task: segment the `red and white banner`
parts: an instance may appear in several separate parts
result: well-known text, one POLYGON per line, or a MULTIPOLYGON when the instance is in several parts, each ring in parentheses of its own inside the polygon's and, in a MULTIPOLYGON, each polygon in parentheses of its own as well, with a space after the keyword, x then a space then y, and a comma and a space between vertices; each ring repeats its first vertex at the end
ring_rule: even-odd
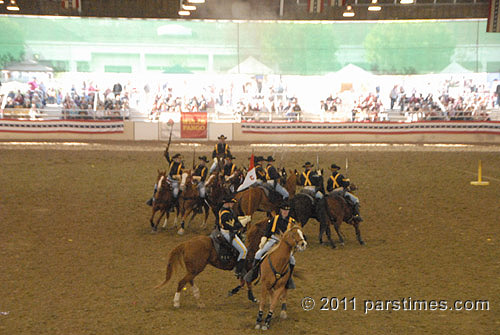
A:
POLYGON ((256 171, 254 165, 254 154, 252 153, 250 160, 249 170, 248 170, 247 174, 243 183, 238 187, 237 192, 239 192, 249 187, 254 183, 257 181, 256 171))
POLYGON ((207 112, 182 112, 181 115, 181 138, 207 138, 207 112))
POLYGON ((62 3, 62 7, 66 9, 78 9, 78 10, 80 13, 82 8, 81 5, 81 0, 63 0, 62 3))
POLYGON ((308 12, 311 13, 321 13, 323 9, 323 0, 308 0, 308 12))
POLYGON ((489 15, 488 14, 487 28, 487 32, 495 32, 499 33, 500 31, 500 19, 499 15, 500 9, 500 0, 490 0, 489 15))
POLYGON ((330 6, 333 7, 341 7, 346 5, 346 0, 329 0, 330 6))
POLYGON ((241 125, 243 133, 248 133, 271 134, 277 135, 282 134, 346 134, 382 134, 386 135, 430 133, 443 134, 489 134, 500 135, 500 121, 424 121, 420 122, 405 123, 393 122, 380 122, 372 123, 368 122, 334 123, 289 123, 285 122, 275 123, 261 123, 243 122, 241 125))
POLYGON ((118 121, 112 121, 104 120, 100 121, 88 120, 26 120, 4 119, 0 119, 0 132, 25 133, 84 133, 88 134, 117 133, 124 133, 124 123, 122 120, 118 121))

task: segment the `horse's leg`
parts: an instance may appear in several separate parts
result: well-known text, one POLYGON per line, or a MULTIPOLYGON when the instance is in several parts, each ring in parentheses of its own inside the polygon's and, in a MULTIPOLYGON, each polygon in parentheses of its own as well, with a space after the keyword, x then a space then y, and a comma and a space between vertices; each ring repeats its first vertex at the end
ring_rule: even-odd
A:
POLYGON ((285 287, 284 286, 277 289, 272 293, 269 311, 265 319, 264 324, 261 328, 262 330, 266 330, 270 328, 270 323, 276 306, 279 301, 281 296, 282 296, 285 289, 285 287))
POLYGON ((336 246, 331 236, 330 222, 325 222, 324 225, 326 226, 325 230, 328 240, 329 241, 332 248, 335 249, 336 247, 336 246))
POLYGON ((162 228, 165 229, 166 229, 168 223, 169 215, 170 215, 169 210, 165 210, 165 218, 162 228))
MULTIPOLYGON (((257 300, 254 295, 253 292, 252 287, 252 283, 248 282, 246 282, 247 288, 248 289, 247 294, 248 300, 249 300, 253 302, 257 302, 257 300)), ((245 282, 242 278, 241 281, 241 285, 245 285, 245 282)))
POLYGON ((157 211, 153 206, 152 213, 152 214, 150 218, 150 223, 152 230, 153 233, 157 231, 156 226, 154 222, 155 215, 157 211))
POLYGON ((287 292, 288 290, 285 289, 281 298, 281 303, 282 303, 281 307, 280 318, 283 319, 287 319, 287 304, 286 306, 287 292))
POLYGON ((190 283, 192 287, 192 289, 193 295, 197 302, 198 307, 201 308, 205 307, 205 305, 204 303, 200 301, 200 291, 198 287, 194 284, 194 280, 191 280, 190 283))
POLYGON ((360 245, 365 245, 365 243, 362 239, 359 227, 359 223, 355 223, 353 224, 356 232, 356 236, 360 245))
POLYGON ((207 225, 208 218, 210 210, 210 208, 204 201, 203 205, 204 211, 205 217, 204 215, 204 220, 201 226, 201 228, 205 228, 207 225))
POLYGON ((338 216, 337 215, 336 220, 334 223, 334 227, 337 234, 339 238, 339 242, 343 247, 344 245, 344 240, 340 230, 340 226, 342 222, 340 216, 338 216))
POLYGON ((165 212, 162 208, 160 211, 160 215, 157 220, 155 226, 154 231, 157 231, 158 226, 161 220, 165 214, 165 212))
POLYGON ((266 288, 264 283, 262 283, 261 286, 262 287, 261 292, 261 299, 259 305, 259 310, 258 315, 256 320, 255 329, 261 329, 261 325, 263 318, 264 309, 266 300, 267 300, 268 291, 266 288))
POLYGON ((182 290, 188 282, 191 283, 196 275, 192 274, 188 269, 188 273, 178 282, 178 285, 177 290, 174 297, 174 306, 175 308, 179 308, 180 306, 180 295, 182 290))

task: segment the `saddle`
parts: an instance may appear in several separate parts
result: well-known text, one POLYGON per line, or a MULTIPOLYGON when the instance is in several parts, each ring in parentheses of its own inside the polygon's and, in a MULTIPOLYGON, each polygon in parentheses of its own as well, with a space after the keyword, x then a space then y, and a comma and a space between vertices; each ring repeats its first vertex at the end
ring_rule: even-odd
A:
POLYGON ((304 195, 308 197, 312 204, 313 206, 315 203, 315 192, 311 190, 305 189, 303 189, 298 193, 304 195))
POLYGON ((214 229, 209 236, 210 236, 213 245, 215 249, 219 259, 223 264, 227 264, 233 261, 237 258, 238 254, 237 250, 226 240, 222 234, 218 229, 214 229))

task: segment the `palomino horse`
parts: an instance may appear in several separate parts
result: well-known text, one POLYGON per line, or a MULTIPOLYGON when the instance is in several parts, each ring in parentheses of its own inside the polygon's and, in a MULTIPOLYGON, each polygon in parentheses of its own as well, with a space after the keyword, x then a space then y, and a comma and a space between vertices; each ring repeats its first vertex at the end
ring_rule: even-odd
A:
POLYGON ((278 245, 273 249, 269 253, 263 260, 260 267, 261 271, 261 297, 259 307, 259 312, 256 321, 255 329, 260 329, 265 330, 269 329, 274 310, 281 298, 282 304, 280 317, 284 319, 287 318, 286 307, 286 298, 287 290, 286 285, 291 275, 289 262, 291 253, 296 250, 303 251, 307 245, 299 225, 295 225, 284 233, 278 245), (269 295, 270 299, 270 308, 262 326, 262 323, 264 308, 269 295))
MULTIPOLYGON (((186 218, 192 213, 192 215, 188 223, 190 223, 197 214, 194 210, 195 205, 199 202, 199 192, 196 185, 192 180, 192 171, 188 170, 183 173, 181 177, 180 189, 182 192, 179 198, 179 212, 181 216, 181 226, 177 233, 180 235, 184 234, 185 222, 186 218)), ((204 201, 202 206, 205 214, 204 220, 201 226, 202 228, 206 227, 207 222, 209 214, 209 207, 204 201)))
MULTIPOLYGON (((261 187, 251 187, 247 189, 240 192, 235 195, 235 199, 238 201, 239 207, 242 211, 242 215, 253 215, 257 211, 261 211, 269 213, 274 212, 276 213, 278 209, 279 203, 274 203, 270 201, 265 192, 261 187)), ((294 195, 296 190, 297 182, 297 174, 291 172, 286 181, 284 187, 288 192, 290 197, 294 195)))
MULTIPOLYGON (((178 283, 176 292, 174 298, 174 307, 180 307, 180 293, 188 282, 192 287, 193 294, 200 308, 205 306, 200 300, 200 290, 194 283, 194 278, 204 270, 207 264, 209 264, 219 269, 226 270, 232 270, 236 263, 236 258, 227 263, 222 263, 219 258, 210 236, 197 236, 178 245, 170 252, 168 259, 165 279, 163 283, 159 284, 156 288, 164 286, 170 279, 179 265, 183 265, 186 270, 186 274, 178 283)), ((256 225, 248 223, 247 228, 247 237, 245 243, 248 249, 247 262, 247 269, 253 260, 248 257, 254 255, 257 250, 261 238, 264 234, 266 220, 256 225)), ((254 302, 256 301, 253 295, 251 283, 247 283, 242 279, 240 279, 240 288, 246 284, 248 288, 248 299, 254 302)), ((233 294, 239 290, 233 289, 233 294)))
MULTIPOLYGON (((154 196, 152 207, 152 214, 150 218, 150 222, 153 232, 156 232, 159 223, 162 218, 166 213, 165 226, 169 217, 169 212, 173 205, 175 207, 175 199, 173 198, 172 187, 168 180, 166 171, 162 171, 158 170, 157 184, 157 188, 156 192, 154 196), (154 222, 155 216, 158 211, 160 211, 160 215, 157 219, 156 223, 154 222)), ((177 206, 177 214, 179 210, 177 206)))
MULTIPOLYGON (((344 245, 344 240, 340 231, 340 226, 343 221, 354 226, 358 242, 362 245, 366 244, 362 239, 359 227, 359 223, 352 219, 353 213, 353 209, 347 202, 343 196, 337 193, 330 193, 325 197, 326 201, 326 206, 327 216, 329 220, 334 226, 336 232, 339 238, 340 245, 344 245)), ((330 233, 330 229, 329 224, 324 224, 326 225, 320 226, 320 230, 319 239, 322 244, 322 235, 326 232, 327 237, 332 244, 333 242, 331 239, 330 233)))

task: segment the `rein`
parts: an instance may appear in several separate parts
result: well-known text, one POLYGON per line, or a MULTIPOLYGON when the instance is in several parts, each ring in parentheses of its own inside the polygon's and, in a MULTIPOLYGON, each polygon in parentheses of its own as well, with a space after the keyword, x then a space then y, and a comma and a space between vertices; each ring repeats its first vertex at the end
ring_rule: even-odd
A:
POLYGON ((271 287, 271 289, 273 289, 277 282, 283 277, 287 274, 290 268, 290 264, 289 260, 285 265, 285 267, 284 271, 280 272, 277 272, 272 263, 270 255, 269 254, 268 260, 271 270, 272 270, 275 277, 275 280, 271 287))

